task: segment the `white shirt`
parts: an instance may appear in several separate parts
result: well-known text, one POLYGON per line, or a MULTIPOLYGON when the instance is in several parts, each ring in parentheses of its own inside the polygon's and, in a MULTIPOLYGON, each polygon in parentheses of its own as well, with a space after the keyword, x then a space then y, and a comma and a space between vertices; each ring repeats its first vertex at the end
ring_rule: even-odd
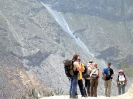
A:
POLYGON ((119 81, 125 81, 125 79, 124 75, 119 75, 119 79, 118 77, 119 81))

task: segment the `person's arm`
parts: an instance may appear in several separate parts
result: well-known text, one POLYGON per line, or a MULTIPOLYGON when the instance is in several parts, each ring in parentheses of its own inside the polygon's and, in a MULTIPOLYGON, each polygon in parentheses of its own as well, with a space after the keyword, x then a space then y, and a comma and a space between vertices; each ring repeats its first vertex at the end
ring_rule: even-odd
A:
POLYGON ((77 68, 77 72, 78 71, 82 72, 82 69, 79 65, 77 68))
POLYGON ((100 70, 98 68, 98 79, 100 76, 100 70))
POLYGON ((74 65, 77 71, 82 71, 81 67, 80 67, 78 62, 74 62, 74 65))
POLYGON ((84 69, 84 64, 81 63, 81 70, 82 68, 81 72, 84 72, 85 68, 84 69))
POLYGON ((88 68, 87 73, 89 76, 91 73, 91 68, 90 67, 86 67, 88 68))
POLYGON ((113 77, 114 75, 115 74, 110 75, 113 77))
POLYGON ((115 76, 114 75, 114 72, 112 68, 111 70, 111 77, 115 76))
POLYGON ((124 74, 125 78, 125 86, 127 83, 127 79, 125 75, 124 74))

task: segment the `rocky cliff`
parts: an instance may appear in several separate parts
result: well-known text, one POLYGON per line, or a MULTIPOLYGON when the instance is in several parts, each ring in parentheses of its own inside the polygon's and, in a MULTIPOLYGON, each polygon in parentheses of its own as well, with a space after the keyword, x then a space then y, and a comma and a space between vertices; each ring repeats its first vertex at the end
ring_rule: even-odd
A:
POLYGON ((0 23, 1 21, 0 28, 1 34, 0 39, 1 45, 0 50, 1 72, 2 70, 0 79, 1 83, 0 96, 2 99, 6 99, 10 97, 16 97, 16 98, 24 95, 26 94, 30 95, 29 90, 35 89, 39 90, 40 89, 42 90, 48 88, 54 88, 52 89, 62 88, 67 92, 68 92, 68 88, 66 88, 70 85, 68 84, 69 80, 67 78, 64 73, 63 64, 62 64, 64 59, 68 58, 72 59, 72 54, 78 53, 87 61, 90 56, 86 55, 86 54, 75 42, 67 33, 62 30, 62 29, 50 14, 47 10, 40 2, 33 0, 27 0, 23 1, 19 0, 18 1, 10 0, 4 0, 6 1, 1 1, 0 5, 0 23), (6 82, 5 85, 3 85, 5 81, 6 82))
POLYGON ((88 60, 92 59, 99 64, 100 71, 105 65, 103 60, 112 62, 114 66, 119 66, 120 69, 122 65, 125 69, 129 65, 128 69, 133 69, 130 67, 132 64, 132 31, 133 22, 131 17, 132 15, 132 7, 129 5, 133 2, 122 2, 118 1, 116 2, 112 1, 112 4, 103 0, 103 2, 96 0, 95 2, 91 0, 87 1, 83 0, 83 2, 72 0, 71 2, 67 0, 65 1, 52 0, 50 1, 46 0, 42 2, 51 5, 51 7, 61 14, 68 24, 73 35, 71 35, 65 31, 58 22, 48 10, 45 6, 42 5, 40 1, 32 0, 1 0, 0 5, 0 66, 1 70, 0 87, 0 98, 4 99, 13 98, 25 98, 26 94, 30 95, 29 90, 35 89, 42 90, 47 88, 56 89, 63 89, 64 93, 68 93, 69 80, 67 78, 64 73, 62 61, 67 58, 71 59, 73 54, 78 53, 80 56, 84 64, 87 64, 88 60), (109 12, 114 11, 113 4, 116 6, 116 4, 120 4, 120 11, 113 12, 111 17, 109 12), (126 16, 121 21, 122 15, 126 16), (122 5, 125 5, 124 9, 122 5), (101 12, 104 11, 104 14, 101 12), (123 12, 123 8, 125 11, 123 12))
POLYGON ((132 6, 133 2, 132 0, 125 0, 127 1, 121 0, 99 0, 101 1, 97 0, 81 0, 83 1, 79 0, 64 0, 66 1, 58 0, 50 0, 52 1, 46 0, 40 0, 46 3, 51 5, 53 8, 54 9, 55 9, 61 12, 67 13, 67 12, 82 14, 87 14, 91 15, 105 18, 111 20, 122 20, 120 21, 128 20, 132 19, 133 15, 133 10, 132 6))
MULTIPOLYGON (((82 0, 84 1, 77 0, 73 0, 69 1, 69 0, 64 1, 60 0, 51 0, 53 1, 45 0, 41 0, 45 3, 48 4, 54 9, 64 14, 64 16, 74 34, 82 40, 93 53, 95 53, 96 57, 100 59, 103 59, 107 61, 111 61, 116 65, 118 69, 128 67, 132 67, 133 62, 132 59, 133 59, 132 50, 132 44, 133 39, 132 37, 133 33, 132 32, 133 22, 132 18, 133 14, 133 10, 132 6, 133 2, 130 0, 125 1, 123 0, 99 0, 101 1, 95 0, 82 0)), ((127 69, 132 70, 132 68, 127 69)))

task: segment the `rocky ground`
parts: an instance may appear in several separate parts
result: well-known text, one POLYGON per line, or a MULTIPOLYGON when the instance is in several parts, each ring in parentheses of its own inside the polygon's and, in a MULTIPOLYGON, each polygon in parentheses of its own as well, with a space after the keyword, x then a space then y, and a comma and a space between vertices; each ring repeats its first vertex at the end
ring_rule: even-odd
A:
MULTIPOLYGON (((81 97, 79 94, 78 99, 133 99, 133 93, 132 95, 133 91, 133 84, 132 84, 128 91, 128 92, 125 93, 125 94, 117 96, 113 97, 115 96, 107 97, 98 95, 98 97, 81 97)), ((70 99, 68 95, 63 95, 61 96, 57 96, 45 97, 39 99, 70 99)))
POLYGON ((108 98, 103 96, 93 97, 83 97, 79 96, 78 98, 69 98, 69 96, 52 96, 54 97, 50 97, 40 98, 41 99, 133 99, 133 97, 130 96, 126 97, 128 96, 123 97, 123 96, 116 97, 112 97, 108 98))

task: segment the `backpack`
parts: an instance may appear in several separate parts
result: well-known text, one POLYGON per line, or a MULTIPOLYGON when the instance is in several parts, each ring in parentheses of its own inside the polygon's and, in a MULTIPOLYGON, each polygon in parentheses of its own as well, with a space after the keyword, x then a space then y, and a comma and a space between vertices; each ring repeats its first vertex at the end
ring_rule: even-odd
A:
POLYGON ((106 77, 111 77, 110 69, 108 68, 107 70, 106 77))
POLYGON ((102 77, 103 80, 106 80, 106 74, 103 74, 102 77))
POLYGON ((67 77, 72 78, 74 75, 74 69, 73 71, 74 65, 73 66, 74 61, 72 60, 67 59, 63 61, 64 65, 64 67, 65 73, 67 77))
POLYGON ((98 74, 99 69, 93 69, 90 75, 91 79, 97 79, 99 77, 98 74))
POLYGON ((102 79, 104 80, 112 78, 111 77, 110 69, 106 67, 105 69, 104 67, 102 79))
POLYGON ((82 71, 82 77, 85 79, 91 76, 88 74, 87 73, 88 67, 86 66, 84 66, 85 69, 83 73, 82 71))
POLYGON ((126 80, 125 74, 121 75, 118 74, 118 81, 119 85, 124 85, 126 80))
POLYGON ((105 80, 106 80, 106 73, 108 68, 104 68, 103 70, 102 79, 105 80))

